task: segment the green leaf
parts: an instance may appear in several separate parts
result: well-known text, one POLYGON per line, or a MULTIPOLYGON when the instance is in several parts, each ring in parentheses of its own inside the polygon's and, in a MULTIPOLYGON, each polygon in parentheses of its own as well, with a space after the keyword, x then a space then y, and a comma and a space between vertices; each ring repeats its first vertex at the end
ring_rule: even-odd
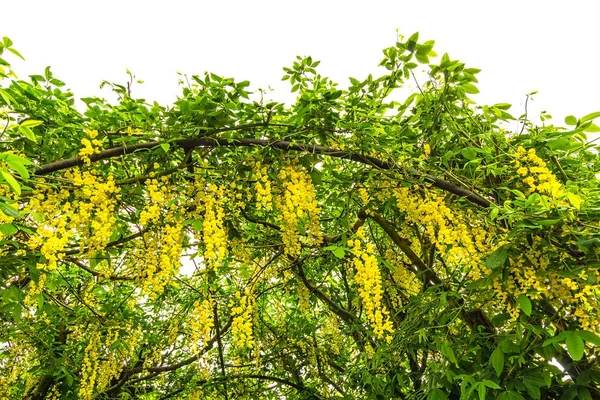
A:
POLYGON ((0 225, 0 233, 1 233, 5 236, 9 236, 17 232, 18 230, 17 226, 11 223, 5 223, 0 225))
POLYGON ((435 389, 434 389, 428 393, 427 400, 446 400, 447 398, 446 394, 441 390, 437 388, 435 389))
POLYGON ((37 142, 34 132, 27 126, 20 125, 18 128, 19 132, 29 140, 35 143, 36 142, 37 142))
POLYGON ((503 370, 504 366, 504 354, 500 346, 497 346, 496 348, 491 355, 490 360, 491 363, 496 373, 496 376, 500 376, 503 370))
POLYGON ((442 345, 441 350, 442 354, 449 360, 456 365, 457 361, 454 351, 448 342, 444 342, 442 345))
POLYGON ((5 90, 1 88, 0 89, 0 97, 2 97, 6 104, 9 105, 13 103, 16 103, 16 100, 5 90))
POLYGON ((482 383, 484 382, 480 382, 477 386, 477 389, 479 397, 480 400, 485 400, 487 388, 486 388, 485 384, 482 383))
POLYGON ((513 391, 508 391, 501 393, 497 398, 497 400, 525 400, 525 398, 518 393, 513 391))
POLYGON ((591 394, 588 389, 584 386, 579 386, 577 394, 577 398, 580 400, 593 400, 593 398, 591 394))
POLYGON ((26 180, 29 179, 29 173, 25 167, 24 168, 23 164, 11 159, 7 159, 6 162, 11 169, 15 171, 20 175, 22 179, 26 180))
POLYGON ((161 143, 160 146, 163 150, 165 153, 169 151, 170 147, 170 144, 168 143, 161 143))
POLYGON ((571 115, 565 118, 565 123, 570 126, 574 126, 577 125, 577 118, 571 115))
POLYGON ((23 60, 25 60, 23 56, 15 49, 11 47, 10 47, 6 49, 15 55, 23 60))
POLYGON ((17 195, 21 195, 21 188, 19 184, 16 180, 6 169, 2 169, 1 171, 0 169, 0 173, 6 182, 17 195))
POLYGON ((498 248, 487 257, 485 261, 485 266, 493 270, 498 268, 504 266, 505 263, 508 257, 508 253, 509 245, 504 245, 498 248))
POLYGON ((325 247, 324 250, 331 251, 337 258, 342 259, 345 255, 345 249, 341 247, 335 246, 327 246, 329 247, 325 247))
POLYGON ((343 248, 342 248, 339 247, 334 250, 333 249, 333 253, 337 258, 341 259, 344 258, 345 254, 345 252, 343 248))
POLYGON ((429 62, 429 58, 425 55, 421 55, 423 54, 416 53, 415 56, 417 60, 418 61, 423 64, 428 64, 429 62))
POLYGON ((530 316, 532 312, 532 305, 530 299, 524 294, 520 294, 517 300, 520 307, 524 312, 527 316, 530 316))
POLYGON ((4 36, 3 38, 2 36, 2 47, 9 48, 13 45, 13 44, 12 40, 8 37, 4 36))
POLYGON ((584 352, 584 342, 582 338, 578 333, 573 331, 567 332, 566 341, 567 349, 570 356, 576 361, 580 360, 583 356, 584 352))
POLYGON ((20 216, 19 211, 13 207, 5 203, 1 202, 0 203, 0 211, 1 211, 6 215, 10 217, 17 218, 20 216))
POLYGON ((473 160, 476 156, 477 154, 477 150, 473 147, 466 147, 461 150, 461 154, 467 159, 469 160, 473 160))
POLYGON ((43 123, 43 122, 38 120, 25 120, 19 125, 31 128, 44 124, 43 123))
POLYGON ((479 93, 479 89, 474 85, 470 83, 466 83, 459 86, 467 93, 474 94, 475 94, 479 93))
POLYGON ((600 126, 597 125, 592 123, 587 127, 584 129, 584 133, 585 132, 595 133, 600 132, 600 126))
POLYGON ((490 380, 484 380, 482 383, 487 387, 494 389, 500 389, 500 386, 496 383, 490 380))
POLYGON ((490 213, 490 218, 492 221, 496 219, 499 213, 499 209, 500 208, 496 207, 492 209, 490 213))
POLYGON ((582 123, 600 117, 600 111, 596 112, 594 112, 586 115, 580 119, 580 123, 581 121, 582 123))
POLYGON ((577 331, 577 332, 581 338, 586 341, 586 342, 591 343, 597 346, 600 346, 600 337, 593 333, 588 331, 581 330, 577 331))
POLYGON ((523 383, 525 386, 526 390, 530 397, 535 398, 533 399, 539 400, 541 396, 539 386, 535 385, 527 379, 523 379, 523 383))

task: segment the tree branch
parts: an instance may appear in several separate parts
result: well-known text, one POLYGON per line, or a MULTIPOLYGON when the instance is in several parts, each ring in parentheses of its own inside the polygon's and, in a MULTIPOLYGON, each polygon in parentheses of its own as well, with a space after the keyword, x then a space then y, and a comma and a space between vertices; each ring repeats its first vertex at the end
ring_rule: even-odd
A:
MULTIPOLYGON (((396 169, 395 164, 381 160, 377 158, 348 151, 323 146, 285 141, 272 141, 264 139, 247 138, 235 139, 220 139, 204 137, 202 138, 177 140, 169 143, 173 146, 185 149, 199 147, 268 147, 288 151, 300 151, 343 159, 368 165, 379 169, 390 170, 396 169)), ((436 187, 454 194, 482 207, 489 207, 492 203, 476 193, 429 174, 420 172, 413 168, 406 170, 409 174, 419 177, 431 183, 436 187)), ((140 150, 148 150, 159 146, 160 142, 148 142, 128 146, 111 148, 90 156, 90 161, 94 162, 130 154, 140 150)), ((35 171, 35 175, 42 175, 84 164, 84 160, 78 155, 71 158, 50 163, 42 166, 35 171)))

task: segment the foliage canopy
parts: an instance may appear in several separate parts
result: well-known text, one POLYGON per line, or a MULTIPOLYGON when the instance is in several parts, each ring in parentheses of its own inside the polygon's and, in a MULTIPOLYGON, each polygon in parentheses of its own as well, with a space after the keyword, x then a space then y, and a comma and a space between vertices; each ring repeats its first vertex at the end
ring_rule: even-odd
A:
POLYGON ((381 75, 351 80, 345 89, 317 72, 318 61, 300 56, 284 73, 298 97, 292 106, 264 100, 264 92, 249 92, 249 84, 209 73, 183 78, 181 95, 170 108, 133 97, 130 85, 107 83, 119 97, 112 103, 98 97, 83 98, 84 112, 76 109, 73 95, 50 70, 19 80, 6 56, 20 56, 6 37, 0 46, 0 116, 2 143, 0 158, 0 391, 2 398, 61 399, 188 399, 461 398, 496 399, 589 398, 600 396, 598 359, 600 344, 600 234, 599 157, 585 133, 600 130, 593 122, 600 114, 566 118, 567 128, 529 123, 526 113, 518 118, 519 132, 507 131, 510 104, 479 106, 472 101, 479 70, 433 52, 433 41, 421 42, 417 33, 384 50, 381 75), (399 89, 420 70, 427 72, 416 92, 399 101, 399 89))

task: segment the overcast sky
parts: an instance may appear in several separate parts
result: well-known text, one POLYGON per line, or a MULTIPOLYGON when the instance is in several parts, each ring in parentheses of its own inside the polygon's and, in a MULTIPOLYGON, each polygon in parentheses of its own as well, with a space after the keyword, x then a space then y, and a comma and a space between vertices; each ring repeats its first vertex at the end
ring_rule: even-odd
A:
POLYGON ((533 117, 544 109, 555 117, 555 123, 562 123, 565 115, 581 116, 600 109, 600 1, 594 0, 505 0, 501 1, 463 0, 330 1, 326 0, 272 1, 152 1, 114 0, 96 1, 47 1, 13 0, 1 2, 0 35, 10 37, 26 59, 24 63, 11 60, 19 76, 41 72, 49 64, 57 77, 65 81, 78 97, 97 95, 108 97, 108 89, 99 90, 100 81, 106 80, 126 82, 125 68, 130 69, 145 84, 134 88, 134 95, 166 104, 173 101, 179 92, 177 72, 199 74, 208 71, 242 80, 250 80, 253 88, 274 87, 273 99, 289 100, 289 83, 280 81, 283 74, 282 67, 291 65, 296 55, 309 55, 321 61, 320 72, 345 86, 349 76, 361 79, 376 71, 384 47, 393 45, 397 28, 407 36, 418 30, 422 40, 436 40, 435 50, 440 55, 446 52, 470 66, 481 69, 478 102, 485 103, 509 102, 515 105, 514 115, 522 114, 526 92, 539 91, 530 108, 533 117))

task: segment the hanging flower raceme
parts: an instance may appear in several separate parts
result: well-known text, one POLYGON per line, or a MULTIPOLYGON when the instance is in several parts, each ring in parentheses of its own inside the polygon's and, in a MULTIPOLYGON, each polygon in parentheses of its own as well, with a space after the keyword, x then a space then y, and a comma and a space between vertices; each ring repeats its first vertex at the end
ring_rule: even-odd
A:
POLYGON ((198 184, 198 196, 196 205, 204 210, 204 219, 202 223, 202 235, 204 246, 204 261, 209 269, 217 269, 223 262, 228 253, 227 242, 227 232, 224 226, 225 213, 223 207, 225 194, 223 188, 211 183, 207 187, 203 187, 198 184))
MULTIPOLYGON (((385 332, 392 333, 392 324, 388 316, 389 313, 386 308, 381 302, 383 293, 381 278, 374 247, 372 243, 365 243, 365 235, 364 228, 360 227, 357 231, 355 240, 350 239, 347 244, 352 250, 354 256, 352 264, 356 271, 355 278, 355 282, 358 288, 358 292, 364 308, 366 316, 371 325, 377 338, 382 338, 385 332)), ((386 339, 391 340, 390 335, 386 339)))
POLYGON ((81 377, 79 389, 79 399, 92 400, 98 372, 99 354, 101 343, 100 334, 96 328, 92 328, 88 343, 85 349, 83 363, 81 369, 81 377))
POLYGON ((536 153, 535 149, 531 149, 527 150, 520 145, 514 155, 515 164, 517 167, 517 174, 522 178, 522 182, 527 185, 526 195, 536 191, 542 194, 546 194, 555 198, 560 197, 563 193, 562 185, 557 181, 555 175, 548 169, 546 164, 536 153))
POLYGON ((191 332, 192 353, 196 354, 200 348, 206 344, 210 337, 210 333, 214 325, 212 303, 212 299, 205 299, 201 301, 199 299, 194 302, 189 321, 189 328, 191 332))
POLYGON ((233 342, 236 347, 240 349, 250 349, 255 345, 252 328, 253 324, 252 322, 255 303, 253 295, 250 290, 247 290, 243 296, 239 291, 235 294, 239 305, 232 307, 231 313, 233 317, 232 324, 232 328, 233 342))
POLYGON ((320 209, 316 197, 315 189, 312 183, 310 176, 303 171, 301 167, 286 166, 279 172, 278 177, 281 180, 282 192, 279 198, 281 234, 283 242, 285 245, 285 254, 292 256, 296 256, 300 254, 301 250, 301 243, 298 228, 301 225, 306 232, 307 238, 307 245, 314 245, 319 244, 322 240, 322 233, 320 229, 319 220, 320 209))
POLYGON ((90 156, 100 153, 101 149, 103 145, 102 141, 97 139, 98 133, 96 130, 85 129, 86 138, 81 139, 81 143, 84 147, 79 151, 79 155, 84 161, 87 165, 91 164, 90 156))
POLYGON ((64 190, 58 191, 40 181, 38 189, 34 190, 26 209, 38 224, 35 235, 30 236, 28 246, 33 249, 39 249, 46 262, 40 265, 41 269, 55 270, 57 263, 62 257, 71 240, 79 241, 80 253, 85 253, 91 256, 96 252, 104 248, 109 241, 114 229, 116 218, 116 207, 120 197, 120 192, 111 174, 105 179, 98 175, 91 172, 75 169, 64 174, 70 180, 74 189, 70 191, 64 190))
POLYGON ((134 274, 140 277, 145 292, 149 292, 153 296, 160 294, 166 285, 172 281, 172 277, 178 272, 181 265, 181 255, 184 236, 183 217, 180 213, 180 205, 176 198, 176 194, 167 177, 163 176, 160 182, 156 179, 150 179, 146 181, 146 203, 140 214, 140 224, 146 228, 138 247, 133 251, 129 266, 134 270, 134 274))
POLYGON ((266 211, 271 211, 272 207, 272 200, 271 183, 268 176, 267 171, 267 167, 262 165, 258 162, 254 164, 254 168, 253 173, 255 177, 256 181, 254 185, 256 201, 256 206, 257 210, 263 209, 266 211))

